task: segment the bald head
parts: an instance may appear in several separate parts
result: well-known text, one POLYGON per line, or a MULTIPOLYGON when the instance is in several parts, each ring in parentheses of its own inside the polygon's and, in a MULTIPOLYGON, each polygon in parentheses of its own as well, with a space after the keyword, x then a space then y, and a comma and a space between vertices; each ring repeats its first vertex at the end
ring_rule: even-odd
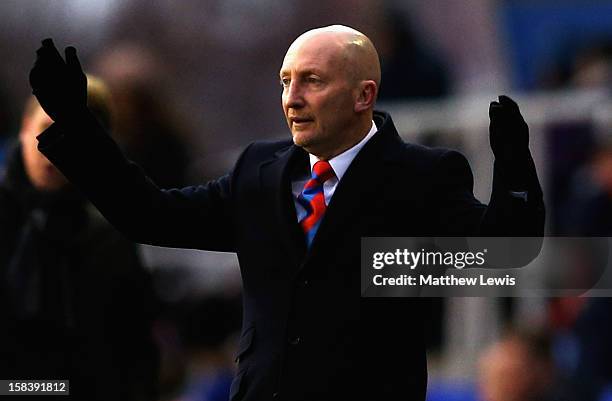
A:
POLYGON ((329 159, 348 149, 363 139, 372 126, 373 110, 380 81, 380 66, 377 53, 371 41, 364 34, 345 26, 336 25, 311 30, 299 36, 290 46, 285 56, 280 72, 280 78, 283 89, 282 100, 283 109, 295 143, 321 159, 329 159))
POLYGON ((321 50, 337 51, 338 60, 345 64, 342 67, 346 69, 347 77, 355 81, 370 80, 374 81, 379 88, 381 73, 379 58, 378 54, 371 40, 364 34, 350 27, 339 25, 330 25, 332 26, 323 27, 310 30, 299 36, 291 45, 288 52, 298 49, 302 46, 307 45, 314 46, 321 50))

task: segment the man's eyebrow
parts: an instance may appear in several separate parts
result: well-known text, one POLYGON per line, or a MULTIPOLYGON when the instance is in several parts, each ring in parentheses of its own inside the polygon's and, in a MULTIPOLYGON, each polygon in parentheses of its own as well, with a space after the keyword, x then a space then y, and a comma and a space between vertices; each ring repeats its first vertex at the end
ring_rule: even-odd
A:
MULTIPOLYGON (((323 71, 315 67, 309 67, 298 70, 298 75, 308 75, 312 74, 319 75, 323 75, 323 71)), ((281 69, 278 75, 282 77, 284 75, 289 74, 290 70, 288 69, 281 69)))

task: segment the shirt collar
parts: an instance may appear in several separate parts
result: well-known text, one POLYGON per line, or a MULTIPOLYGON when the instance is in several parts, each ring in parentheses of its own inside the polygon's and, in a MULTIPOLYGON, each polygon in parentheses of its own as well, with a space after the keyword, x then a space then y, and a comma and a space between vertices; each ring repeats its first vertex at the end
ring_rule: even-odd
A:
MULTIPOLYGON (((338 180, 340 180, 350 165, 353 160, 366 143, 372 138, 377 131, 377 128, 373 120, 371 127, 367 135, 358 143, 342 153, 328 160, 335 173, 338 180)), ((309 154, 311 172, 315 163, 320 160, 316 155, 309 154)))

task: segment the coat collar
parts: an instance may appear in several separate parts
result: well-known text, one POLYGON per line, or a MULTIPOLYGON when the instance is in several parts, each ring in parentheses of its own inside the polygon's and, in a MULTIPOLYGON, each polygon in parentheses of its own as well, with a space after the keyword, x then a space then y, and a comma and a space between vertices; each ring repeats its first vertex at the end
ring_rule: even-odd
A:
POLYGON ((374 120, 380 130, 361 150, 354 159, 334 193, 310 250, 306 256, 307 261, 315 257, 326 245, 333 244, 334 237, 346 235, 349 224, 361 215, 367 212, 367 207, 371 205, 373 200, 379 199, 389 176, 394 170, 392 165, 400 160, 399 156, 403 143, 396 130, 389 114, 375 111, 374 120))

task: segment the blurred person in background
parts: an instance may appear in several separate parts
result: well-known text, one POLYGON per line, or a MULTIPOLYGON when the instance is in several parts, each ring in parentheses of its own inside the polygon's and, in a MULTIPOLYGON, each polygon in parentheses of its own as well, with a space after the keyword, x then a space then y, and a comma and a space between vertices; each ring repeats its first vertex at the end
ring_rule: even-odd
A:
MULTIPOLYGON (((570 385, 570 390, 574 400, 585 401, 600 401, 603 392, 612 385, 612 321, 610 317, 612 313, 612 302, 610 298, 600 297, 567 297, 556 299, 551 299, 549 303, 549 316, 554 329, 561 370, 570 385)), ((612 233, 612 144, 608 132, 595 136, 594 143, 589 149, 587 161, 571 176, 568 194, 562 208, 560 230, 561 234, 577 237, 610 237, 612 233)), ((587 249, 586 253, 580 254, 576 259, 576 268, 572 278, 577 288, 590 288, 600 280, 605 271, 594 267, 610 264, 589 263, 596 253, 595 249, 587 249)), ((604 260, 608 260, 608 248, 606 245, 601 256, 604 260)), ((592 241, 594 247, 598 242, 592 241)))
MULTIPOLYGON (((601 201, 607 197, 606 166, 610 151, 610 146, 597 131, 597 127, 593 125, 591 116, 585 115, 582 119, 551 122, 546 128, 549 171, 549 191, 551 223, 550 225, 552 234, 574 235, 602 235, 610 229, 603 227, 609 219, 608 212, 601 201)), ((612 89, 612 40, 602 38, 584 43, 581 41, 577 44, 572 42, 564 43, 562 55, 546 72, 540 80, 540 86, 549 89, 569 91, 573 90, 584 91, 592 90, 605 91, 612 89)))
POLYGON ((448 75, 448 69, 436 54, 428 48, 417 34, 410 21, 403 13, 389 8, 385 13, 384 22, 381 26, 381 39, 378 48, 381 59, 381 87, 379 97, 379 101, 395 101, 438 98, 448 95, 450 91, 450 79, 448 75))
MULTIPOLYGON (((553 210, 553 234, 576 237, 609 237, 612 233, 612 151, 611 128, 608 122, 596 127, 588 115, 581 121, 564 121, 548 127, 550 150, 551 197, 553 210)), ((570 400, 583 401, 596 401, 601 399, 603 393, 612 383, 612 344, 609 340, 612 333, 612 303, 608 297, 565 297, 549 299, 548 316, 552 329, 552 339, 559 373, 567 384, 566 392, 570 400)), ((612 87, 612 41, 608 38, 598 38, 572 46, 565 44, 563 53, 572 55, 552 68, 544 81, 545 87, 567 90, 590 90, 609 91, 612 87)), ((601 277, 602 271, 593 267, 601 266, 591 262, 597 254, 597 249, 587 249, 576 257, 572 279, 577 288, 591 288, 601 277)), ((606 246, 601 257, 607 259, 608 251, 606 246)), ((595 247, 600 242, 594 240, 588 243, 595 247)))
MULTIPOLYGON (((155 54, 144 46, 134 43, 120 43, 109 47, 93 61, 94 71, 108 84, 113 96, 113 130, 112 134, 128 158, 138 164, 152 180, 162 187, 178 187, 187 185, 190 180, 189 168, 191 159, 190 149, 189 126, 186 117, 178 114, 176 105, 163 82, 163 64, 155 54)), ((197 175, 206 173, 200 171, 197 175)))
POLYGON ((612 236, 612 142, 609 138, 604 140, 596 140, 589 153, 588 160, 571 176, 567 198, 562 207, 560 230, 564 234, 578 236, 612 236))
POLYGON ((605 40, 601 40, 598 44, 588 47, 578 54, 576 58, 572 80, 573 86, 583 88, 608 89, 612 89, 612 38, 605 40))
POLYGON ((172 400, 179 401, 228 401, 230 393, 230 386, 235 374, 233 354, 240 328, 241 312, 240 297, 212 296, 204 296, 185 300, 175 306, 175 311, 169 318, 177 324, 178 333, 186 364, 186 370, 180 393, 172 400))
POLYGON ((157 342, 161 344, 161 363, 159 401, 228 401, 231 383, 235 374, 234 359, 234 352, 240 327, 241 305, 239 293, 232 295, 225 294, 221 295, 208 292, 203 292, 198 294, 194 293, 177 301, 167 302, 155 324, 154 332, 157 342))
POLYGON ((568 383, 568 392, 573 396, 572 400, 579 401, 608 401, 612 399, 610 394, 604 399, 604 394, 612 388, 612 347, 610 339, 612 338, 612 298, 607 297, 577 298, 578 306, 574 318, 566 328, 557 332, 556 351, 563 362, 562 369, 568 383))
MULTIPOLYGON (((0 333, 0 376, 4 379, 70 379, 70 400, 111 400, 150 401, 156 398, 158 356, 151 330, 157 307, 149 275, 141 266, 135 246, 109 225, 95 209, 37 149, 36 135, 53 122, 32 96, 24 111, 18 144, 11 153, 6 176, 0 184, 0 318, 2 322, 0 333)), ((99 122, 108 129, 111 116, 108 90, 100 80, 89 76, 87 104, 99 122)))
POLYGON ((555 393, 555 369, 551 351, 550 340, 547 335, 542 333, 514 331, 507 334, 483 351, 479 361, 479 369, 478 384, 481 401, 559 401, 566 400, 555 393))
POLYGON ((6 161, 11 143, 16 130, 14 125, 14 121, 17 118, 13 114, 14 105, 11 103, 3 85, 0 82, 0 178, 2 175, 6 168, 6 161))
POLYGON ((608 37, 590 38, 588 40, 582 40, 577 43, 569 41, 562 46, 553 64, 545 69, 539 80, 539 87, 546 89, 608 89, 612 88, 612 39, 608 37))

